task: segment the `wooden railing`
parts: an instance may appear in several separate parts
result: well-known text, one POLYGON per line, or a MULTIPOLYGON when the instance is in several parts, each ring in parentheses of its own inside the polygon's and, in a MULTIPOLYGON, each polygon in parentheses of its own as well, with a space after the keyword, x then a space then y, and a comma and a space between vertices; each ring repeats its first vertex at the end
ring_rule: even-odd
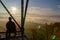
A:
MULTIPOLYGON (((6 33, 8 32, 0 32, 0 39, 5 39, 9 37, 7 36, 6 38, 6 33)), ((17 30, 16 34, 16 38, 21 38, 22 37, 19 30, 18 32, 17 30)), ((10 37, 11 39, 15 37, 13 36, 10 37)), ((11 34, 12 34, 12 33, 11 32, 11 34)))
MULTIPOLYGON (((7 38, 8 40, 8 37, 6 37, 6 33, 8 32, 0 32, 0 40, 5 40, 7 38)), ((16 37, 12 36, 11 35, 10 39, 18 38, 22 38, 21 32, 20 31, 16 31, 16 37)), ((26 34, 23 36, 28 39, 27 40, 30 38, 27 38, 26 34)))

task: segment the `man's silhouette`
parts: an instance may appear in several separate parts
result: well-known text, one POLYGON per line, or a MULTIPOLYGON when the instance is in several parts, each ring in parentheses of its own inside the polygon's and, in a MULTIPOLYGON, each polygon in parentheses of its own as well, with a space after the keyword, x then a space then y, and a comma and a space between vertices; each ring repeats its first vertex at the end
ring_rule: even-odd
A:
POLYGON ((10 37, 12 32, 13 34, 14 32, 14 36, 16 36, 16 27, 14 22, 13 22, 11 17, 9 17, 9 20, 6 25, 7 31, 8 34, 6 35, 10 37))

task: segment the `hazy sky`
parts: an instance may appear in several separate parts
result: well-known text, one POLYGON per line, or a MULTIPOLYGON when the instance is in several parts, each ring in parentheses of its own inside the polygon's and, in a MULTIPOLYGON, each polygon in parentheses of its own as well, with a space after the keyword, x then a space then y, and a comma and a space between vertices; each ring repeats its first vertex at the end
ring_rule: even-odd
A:
MULTIPOLYGON (((31 15, 60 15, 60 0, 29 0, 28 12, 27 13, 31 15)), ((15 15, 15 14, 19 16, 19 15, 21 12, 20 8, 21 10, 21 0, 2 0, 11 13, 15 15)), ((3 14, 3 12, 6 16, 5 12, 6 14, 6 12, 0 3, 1 7, 0 5, 0 14, 4 15, 3 14)))

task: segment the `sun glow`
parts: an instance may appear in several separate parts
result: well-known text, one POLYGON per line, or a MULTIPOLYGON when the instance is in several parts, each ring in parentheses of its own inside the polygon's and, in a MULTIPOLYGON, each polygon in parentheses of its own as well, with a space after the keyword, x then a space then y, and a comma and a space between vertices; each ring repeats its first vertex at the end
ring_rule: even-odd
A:
POLYGON ((11 7, 11 10, 12 14, 16 14, 17 10, 17 8, 15 7, 11 7))
POLYGON ((11 10, 14 11, 18 8, 15 7, 11 7, 11 10))

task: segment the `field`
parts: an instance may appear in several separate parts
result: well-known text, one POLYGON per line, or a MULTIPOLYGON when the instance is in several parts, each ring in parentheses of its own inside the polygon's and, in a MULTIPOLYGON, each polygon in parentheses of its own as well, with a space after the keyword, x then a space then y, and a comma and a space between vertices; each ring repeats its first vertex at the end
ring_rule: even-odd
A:
MULTIPOLYGON (((59 31, 58 32, 55 31, 59 28, 55 25, 55 23, 51 23, 49 24, 49 21, 48 24, 46 23, 46 19, 45 22, 44 22, 44 20, 41 21, 41 20, 38 20, 39 18, 36 18, 36 19, 31 19, 31 18, 28 18, 28 20, 25 21, 25 25, 24 26, 25 29, 24 29, 24 31, 26 34, 29 37, 30 40, 50 40, 50 38, 52 34, 52 30, 54 34, 56 34, 57 37, 56 40, 58 39, 59 40, 60 36, 58 36, 59 35, 59 31), (53 29, 53 25, 57 27, 55 29, 53 29), (44 23, 43 22, 44 22, 44 23), (53 30, 54 30, 54 31, 53 30)), ((5 20, 5 19, 4 20, 0 20, 0 32, 5 32, 6 31, 6 24, 8 20, 5 20)), ((17 18, 17 21, 18 23, 21 24, 20 20, 18 20, 18 18, 17 18)), ((17 29, 19 29, 16 24, 17 29)), ((60 24, 57 22, 57 24, 60 24)))

